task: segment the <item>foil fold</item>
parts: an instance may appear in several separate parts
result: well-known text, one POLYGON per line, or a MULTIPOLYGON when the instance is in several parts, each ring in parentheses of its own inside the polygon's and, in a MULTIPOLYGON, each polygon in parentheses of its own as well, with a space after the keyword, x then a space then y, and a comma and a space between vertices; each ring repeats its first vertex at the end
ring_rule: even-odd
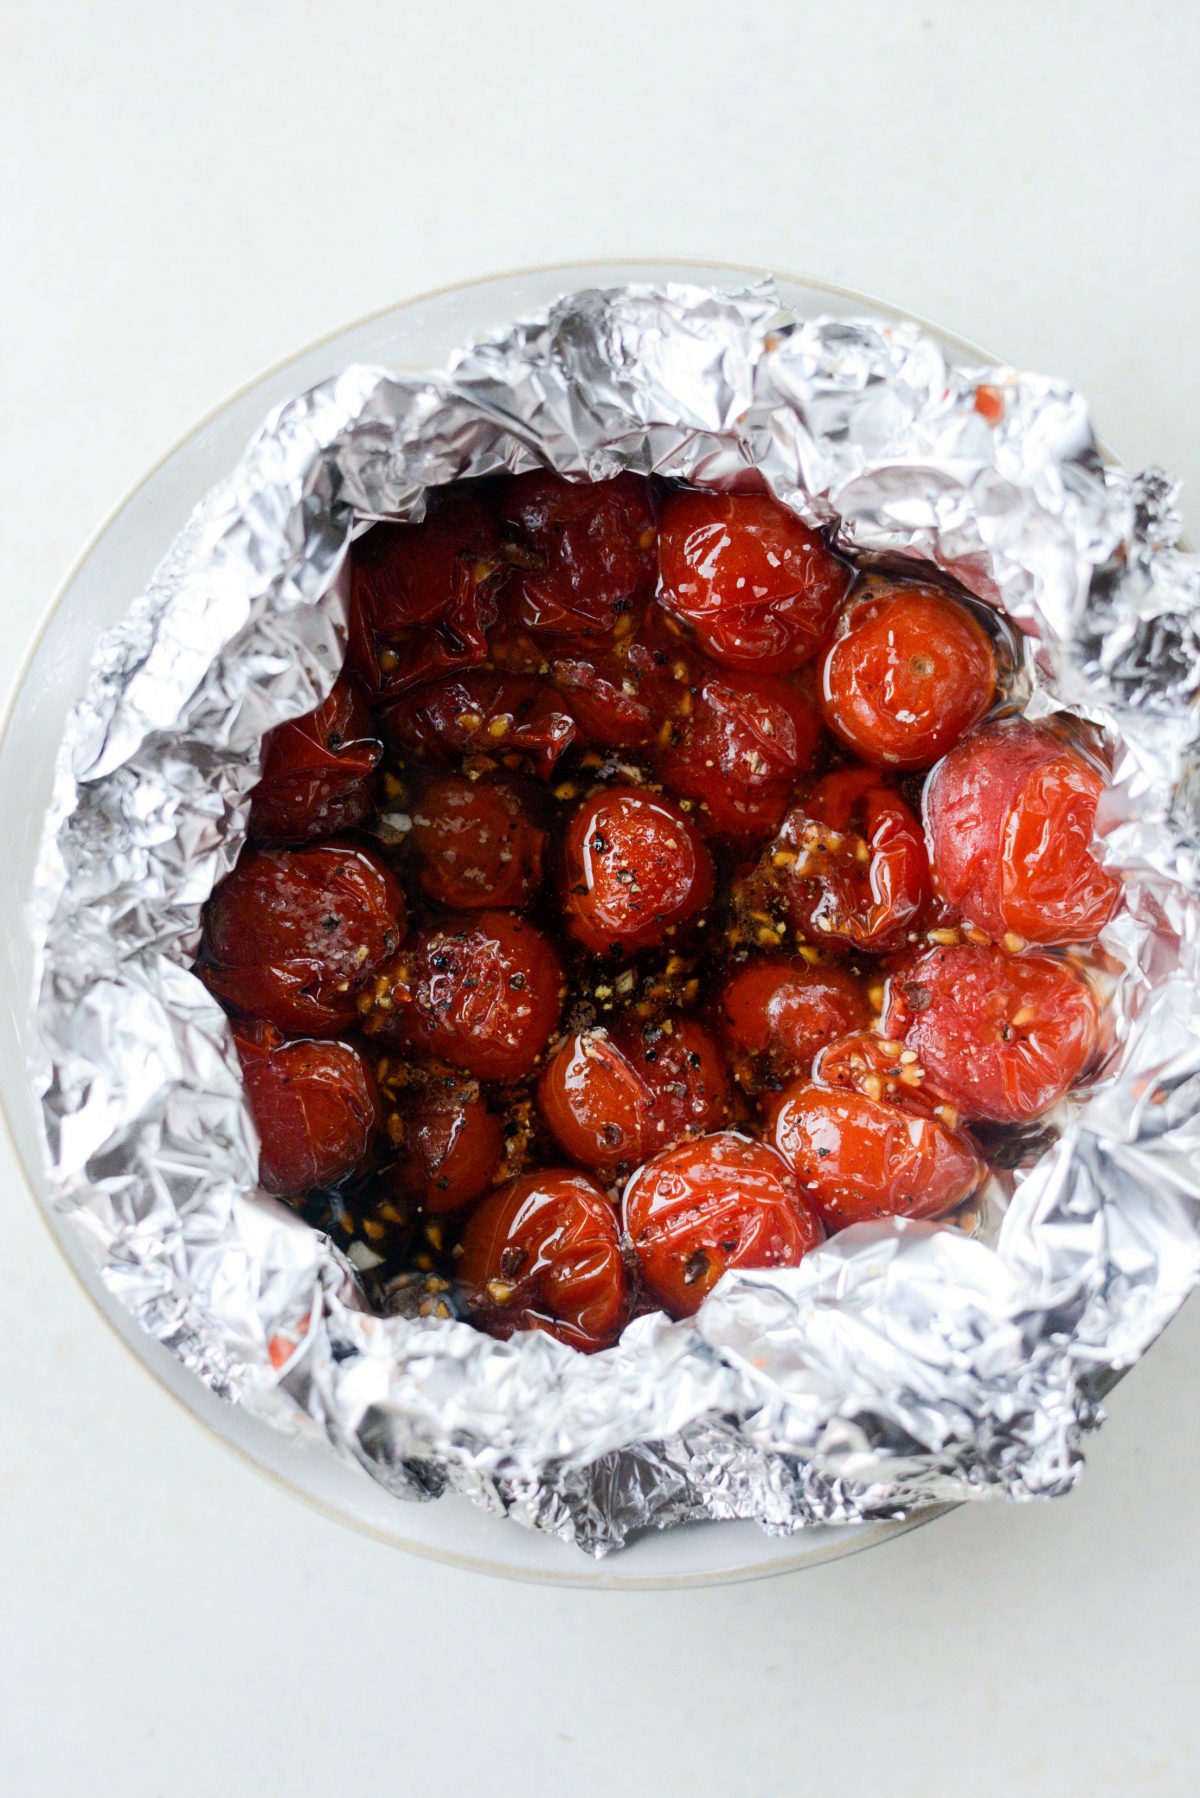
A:
POLYGON ((273 411, 231 475, 205 498, 124 621, 105 637, 63 739, 35 887, 39 1085, 52 1199, 78 1229, 109 1292, 220 1395, 359 1464, 402 1499, 433 1499, 448 1489, 600 1554, 643 1528, 745 1516, 773 1532, 886 1516, 961 1497, 1054 1495, 1070 1489, 1108 1386, 1155 1340, 1200 1274, 1200 563, 1178 548, 1177 493, 1167 477, 1106 466, 1082 399, 1060 383, 1012 370, 956 368, 917 326, 792 316, 766 283, 741 292, 650 285, 574 294, 461 350, 443 371, 413 377, 356 366, 273 411), (1105 858, 1125 874, 1129 902, 1103 939, 1115 967, 1114 1045, 1100 1079, 1058 1110, 1053 1141, 1013 1175, 1011 1195, 963 1229, 897 1221, 846 1230, 793 1270, 727 1276, 692 1321, 640 1318, 612 1351, 586 1359, 541 1335, 502 1344, 457 1321, 370 1314, 348 1265, 329 1242, 255 1187, 256 1144, 225 1019, 191 972, 206 896, 237 859, 264 731, 311 708, 333 683, 343 655, 348 544, 372 520, 420 517, 429 484, 541 464, 592 479, 626 468, 726 486, 755 479, 855 552, 933 561, 1006 613, 1021 634, 1029 714, 1069 708, 1103 730, 1115 772, 1099 821, 1105 858))

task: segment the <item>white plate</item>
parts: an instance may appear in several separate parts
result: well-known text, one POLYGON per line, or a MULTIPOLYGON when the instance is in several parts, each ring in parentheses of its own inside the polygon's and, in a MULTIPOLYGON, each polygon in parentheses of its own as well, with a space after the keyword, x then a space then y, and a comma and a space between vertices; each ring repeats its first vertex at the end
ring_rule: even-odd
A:
MULTIPOLYGON (((31 957, 25 911, 54 756, 68 708, 83 688, 97 636, 123 614, 202 494, 232 466, 269 408, 356 361, 407 367, 437 365, 464 339, 578 288, 643 280, 676 280, 728 286, 762 271, 720 265, 619 263, 532 269, 418 297, 349 326, 288 359, 233 396, 162 459, 102 526, 57 594, 13 686, 0 753, 0 832, 10 871, 0 891, 0 936, 4 956, 0 1018, 0 1084, 19 1161, 53 1233, 88 1294, 144 1366, 220 1439, 282 1485, 341 1520, 407 1549, 477 1570, 552 1583, 628 1588, 721 1583, 806 1567, 872 1546, 942 1514, 943 1506, 898 1523, 811 1530, 789 1539, 770 1538, 748 1523, 697 1525, 646 1537, 597 1564, 572 1547, 484 1514, 456 1497, 421 1506, 393 1498, 363 1472, 316 1448, 292 1442, 214 1396, 128 1319, 97 1281, 64 1221, 46 1212, 36 1104, 26 1073, 31 1045, 31 957)), ((901 315, 877 301, 812 281, 780 278, 782 299, 800 313, 901 315)), ((949 354, 966 361, 988 361, 984 353, 929 326, 949 354)))

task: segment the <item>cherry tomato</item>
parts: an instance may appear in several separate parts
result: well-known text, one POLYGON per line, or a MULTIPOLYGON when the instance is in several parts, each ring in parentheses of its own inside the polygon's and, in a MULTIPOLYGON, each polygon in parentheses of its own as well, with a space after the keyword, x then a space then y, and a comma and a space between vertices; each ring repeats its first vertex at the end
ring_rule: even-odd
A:
POLYGON ((435 762, 447 762, 463 755, 482 754, 502 760, 508 765, 526 765, 545 780, 577 734, 572 714, 543 679, 478 670, 434 682, 390 705, 383 713, 381 723, 389 743, 435 762))
POLYGON ((232 1027, 247 1096, 260 1139, 259 1180, 267 1190, 282 1195, 298 1195, 317 1187, 335 1185, 358 1171, 366 1161, 378 1123, 378 1107, 374 1081, 361 1055, 350 1045, 340 1041, 286 1040, 272 1026, 240 1021, 232 1027))
POLYGON ((545 833, 529 821, 518 797, 509 784, 447 776, 428 785, 413 813, 413 836, 419 860, 419 879, 422 890, 431 899, 455 910, 483 907, 520 907, 532 897, 541 880, 545 833))
POLYGON ((498 590, 502 574, 494 490, 471 483, 429 492, 426 519, 422 524, 376 525, 359 540, 353 551, 349 663, 370 689, 378 693, 399 693, 446 672, 483 661, 487 654, 486 632, 496 620, 498 590))
POLYGON ((263 740, 262 776, 253 793, 248 828, 255 840, 287 843, 336 834, 361 822, 371 807, 371 776, 382 754, 382 744, 374 737, 371 716, 356 688, 344 677, 338 680, 325 700, 308 715, 274 728, 263 740))
POLYGON ((786 1089, 772 1106, 768 1121, 770 1141, 795 1173, 805 1194, 831 1232, 884 1216, 935 1217, 957 1206, 979 1187, 987 1168, 968 1142, 933 1118, 907 1113, 853 1091, 836 1091, 799 1081, 786 1089))
POLYGON ((667 799, 631 786, 617 785, 598 791, 577 810, 567 829, 565 843, 565 911, 567 928, 585 947, 597 953, 620 948, 631 951, 660 943, 709 904, 714 888, 713 859, 698 832, 681 811, 667 799))
POLYGON ((995 946, 962 945, 929 951, 889 982, 882 1028, 917 1053, 916 1064, 939 1094, 966 1118, 1018 1124, 1046 1112, 1085 1070, 1098 1044, 1097 1006, 1088 985, 1063 962, 1043 955, 1008 955, 995 946))
POLYGON ((389 1190, 433 1217, 454 1212, 479 1199, 490 1187, 504 1155, 504 1139, 500 1124, 476 1090, 460 1080, 447 1078, 412 1096, 399 1112, 404 1134, 399 1158, 385 1177, 389 1190))
POLYGON ((628 1169, 683 1137, 708 1131, 725 1119, 730 1091, 720 1053, 709 1034, 693 1020, 674 1017, 647 1023, 628 1015, 610 1031, 592 1030, 569 1036, 549 1061, 538 1088, 542 1116, 566 1153, 587 1167, 612 1173, 628 1169))
POLYGON ((618 634, 611 648, 590 648, 551 660, 550 675, 576 721, 581 741, 605 748, 634 748, 665 740, 681 708, 689 704, 689 683, 694 679, 695 661, 652 614, 650 620, 636 625, 630 618, 631 635, 619 635, 624 619, 618 621, 618 634))
POLYGON ((931 1083, 914 1050, 906 1049, 902 1041, 885 1037, 873 1030, 859 1029, 838 1038, 819 1051, 812 1066, 812 1079, 817 1085, 857 1092, 869 1098, 929 1116, 937 1115, 952 1128, 956 1128, 960 1118, 931 1083))
POLYGON ((836 1038, 868 1022, 872 1012, 862 981, 841 967, 808 965, 801 957, 759 956, 730 971, 717 998, 721 1032, 730 1050, 735 1078, 750 1091, 809 1072, 816 1054, 836 1038))
POLYGON ((796 669, 815 654, 847 590, 850 572, 792 512, 765 496, 680 491, 667 498, 661 517, 659 551, 662 602, 673 614, 691 624, 705 652, 723 666, 777 674, 796 669))
POLYGON ((903 944, 930 897, 928 862, 919 824, 903 800, 869 769, 848 769, 825 776, 785 821, 770 860, 777 868, 788 854, 797 859, 783 863, 782 876, 793 925, 809 939, 820 944, 842 943, 861 951, 888 952, 903 944))
POLYGON ((657 772, 668 789, 698 802, 698 818, 717 834, 737 838, 769 834, 779 826, 797 778, 811 769, 820 739, 820 723, 814 708, 796 688, 776 677, 731 674, 707 676, 688 697, 685 714, 677 716, 656 759, 657 772))
POLYGON ((504 500, 505 551, 520 573, 520 622, 533 631, 585 642, 611 636, 619 618, 652 592, 655 572, 655 520, 651 489, 646 481, 627 472, 599 482, 569 482, 552 473, 539 471, 513 479, 504 500))
POLYGON ((730 1268, 774 1268, 794 1265, 823 1238, 820 1223, 807 1204, 790 1169, 772 1149, 732 1130, 678 1145, 648 1162, 629 1182, 623 1198, 624 1222, 636 1252, 644 1285, 673 1317, 692 1315, 722 1275, 730 1268))
POLYGON ((388 989, 363 1022, 366 1030, 433 1055, 482 1079, 515 1080, 531 1073, 558 1021, 563 995, 562 970, 552 948, 534 927, 504 911, 482 911, 448 919, 444 925, 421 932, 391 972, 388 989))
POLYGON ((926 787, 925 816, 939 890, 971 923, 997 937, 1010 932, 1042 945, 1094 940, 1117 907, 1121 890, 1119 880, 1096 860, 1091 850, 1096 806, 1106 787, 1102 776, 1054 732, 1017 718, 984 727, 963 740, 934 771, 926 787))
POLYGON ((986 713, 995 695, 996 659, 987 633, 966 606, 936 588, 914 583, 876 583, 844 607, 820 664, 818 686, 826 724, 866 762, 906 769, 929 767, 986 713))
POLYGON ((522 1330, 539 1329, 586 1353, 607 1347, 618 1337, 628 1314, 629 1293, 614 1206, 591 1179, 573 1170, 550 1169, 518 1179, 485 1198, 469 1215, 462 1235, 462 1252, 455 1269, 461 1296, 480 1326, 502 1339, 522 1330))
POLYGON ((213 993, 236 1009, 269 1022, 286 1032, 329 1036, 355 1022, 358 998, 403 940, 405 911, 402 892, 386 865, 365 850, 336 842, 292 850, 255 849, 244 853, 235 869, 213 894, 207 909, 203 977, 213 993))

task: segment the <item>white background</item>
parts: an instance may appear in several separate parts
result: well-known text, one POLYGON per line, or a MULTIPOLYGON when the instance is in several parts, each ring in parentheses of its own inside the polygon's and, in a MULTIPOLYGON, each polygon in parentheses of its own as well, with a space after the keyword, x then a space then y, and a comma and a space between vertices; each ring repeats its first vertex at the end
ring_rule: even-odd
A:
MULTIPOLYGON (((229 389, 308 339, 410 292, 523 263, 618 255, 723 257, 803 272, 877 293, 1089 392, 1101 433, 1128 460, 1161 460, 1200 490, 1198 270, 1200 12, 1186 0, 1135 7, 1085 0, 994 5, 701 0, 678 4, 261 0, 0 0, 0 666, 14 668, 42 607, 85 536, 153 459, 229 389)), ((1194 1304, 1115 1396, 1081 1491, 1053 1507, 974 1507, 864 1556, 756 1586, 673 1594, 546 1593, 417 1562, 307 1511, 228 1456, 136 1368, 67 1277, 15 1176, 7 1170, 0 1274, 0 1789, 10 1798, 289 1798, 351 1786, 387 1793, 446 1787, 576 1798, 641 1792, 1066 1798, 1195 1793, 1200 1759, 1195 1389, 1200 1307, 1194 1304)))

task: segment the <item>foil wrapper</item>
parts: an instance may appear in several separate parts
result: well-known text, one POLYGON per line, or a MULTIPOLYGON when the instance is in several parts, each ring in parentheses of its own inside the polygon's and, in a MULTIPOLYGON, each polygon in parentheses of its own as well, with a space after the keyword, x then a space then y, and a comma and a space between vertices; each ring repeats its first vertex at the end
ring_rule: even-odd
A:
POLYGON ((78 1227, 111 1294, 218 1393, 284 1429, 322 1438, 401 1497, 428 1499, 450 1489, 600 1554, 640 1529, 705 1518, 753 1518, 770 1531, 885 1516, 964 1496, 1060 1494, 1073 1484, 1105 1391, 1165 1327, 1200 1273, 1200 565, 1179 548, 1171 483, 1105 466, 1082 399, 1060 383, 1008 369, 956 369, 916 326, 791 316, 766 283, 737 293, 677 286, 582 292, 467 347, 441 372, 415 377, 355 366, 274 411, 227 480, 202 499, 144 595, 103 642, 63 740, 37 880, 39 1086, 54 1203, 78 1227), (264 731, 323 698, 341 665, 349 542, 371 520, 420 518, 428 485, 540 464, 590 479, 629 469, 730 486, 756 469, 779 499, 859 553, 931 560, 1009 615, 1025 648, 1021 698, 1031 716, 1066 707, 1099 725, 1113 758, 1114 780, 1098 821, 1106 859, 1124 872, 1129 903, 1107 930, 1115 1040, 1099 1079, 1061 1106, 1043 1143, 960 1229, 897 1221, 848 1229, 792 1270, 727 1276, 690 1322, 641 1317, 611 1351, 586 1359, 541 1334, 502 1344, 457 1321, 371 1313, 339 1252, 255 1185, 257 1145, 224 1017, 191 972, 206 897, 238 856, 264 731))

